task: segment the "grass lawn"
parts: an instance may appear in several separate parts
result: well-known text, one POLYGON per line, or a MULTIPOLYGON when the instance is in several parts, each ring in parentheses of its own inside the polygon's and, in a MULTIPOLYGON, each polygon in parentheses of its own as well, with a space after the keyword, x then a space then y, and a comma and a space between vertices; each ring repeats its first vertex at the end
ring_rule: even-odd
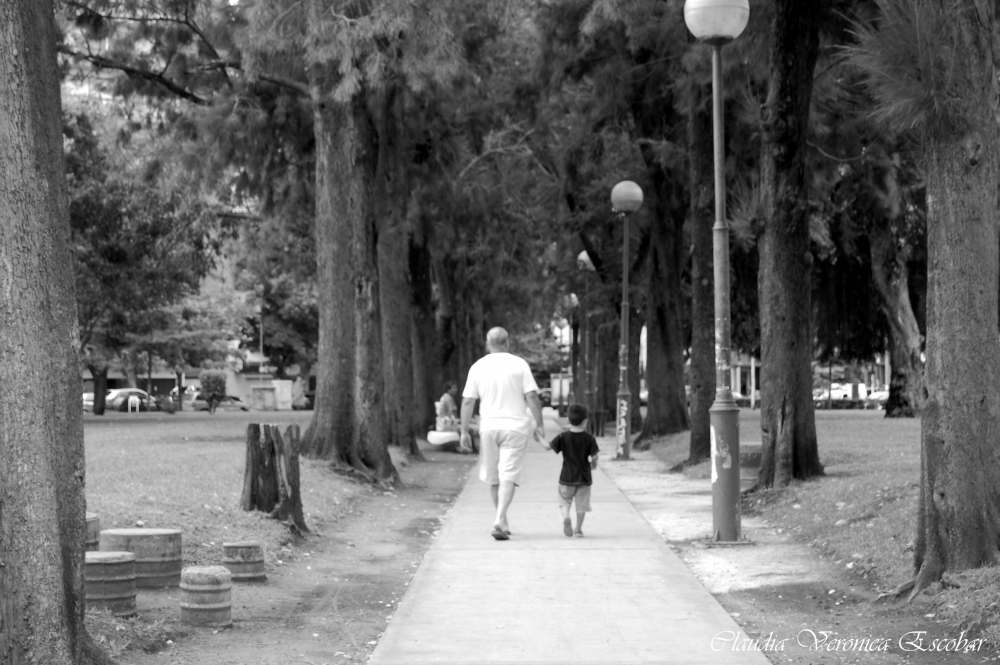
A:
MULTIPOLYGON (((256 422, 297 423, 304 430, 312 412, 259 413, 224 412, 184 412, 176 414, 149 413, 85 416, 86 486, 87 510, 99 515, 102 529, 128 527, 177 528, 182 530, 184 566, 221 562, 223 541, 262 540, 268 563, 275 563, 289 537, 288 528, 258 512, 245 512, 240 509, 245 464, 247 423, 256 422)), ((308 525, 311 507, 347 504, 360 488, 354 482, 319 482, 319 473, 328 481, 331 475, 318 463, 302 459, 301 464, 302 499, 308 525)))
MULTIPOLYGON (((296 549, 288 546, 292 538, 287 526, 258 512, 245 512, 239 508, 244 476, 247 424, 254 422, 307 425, 313 412, 216 412, 183 412, 175 414, 151 413, 84 416, 87 512, 98 513, 102 529, 132 527, 182 529, 183 566, 219 564, 223 557, 223 543, 250 540, 262 542, 268 569, 297 556, 296 549)), ((301 459, 300 463, 302 500, 307 526, 321 533, 368 488, 339 478, 325 469, 324 463, 301 459)), ((162 626, 139 619, 115 619, 106 612, 88 612, 88 631, 115 657, 131 643, 156 645, 167 639, 162 626)))

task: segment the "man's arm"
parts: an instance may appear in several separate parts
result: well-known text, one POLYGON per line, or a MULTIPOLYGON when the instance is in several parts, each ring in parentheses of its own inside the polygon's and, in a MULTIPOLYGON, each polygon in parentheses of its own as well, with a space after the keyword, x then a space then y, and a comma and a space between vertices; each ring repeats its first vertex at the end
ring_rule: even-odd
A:
POLYGON ((525 394, 525 398, 529 408, 536 421, 536 428, 534 434, 535 438, 547 449, 549 448, 548 444, 545 439, 545 430, 541 404, 537 391, 531 391, 525 394))
POLYGON ((471 448, 471 436, 469 432, 469 427, 476 403, 476 398, 463 397, 461 408, 460 437, 460 446, 467 448, 471 448))

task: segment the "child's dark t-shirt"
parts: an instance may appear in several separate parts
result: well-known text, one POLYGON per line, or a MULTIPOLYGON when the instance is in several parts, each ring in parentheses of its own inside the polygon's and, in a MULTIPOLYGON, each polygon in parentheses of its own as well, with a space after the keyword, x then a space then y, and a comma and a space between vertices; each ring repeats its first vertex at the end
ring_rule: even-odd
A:
POLYGON ((564 485, 592 485, 592 479, 591 468, 588 456, 599 454, 599 448, 595 438, 587 432, 580 432, 564 431, 556 437, 551 443, 552 448, 555 453, 563 453, 563 464, 559 482, 564 485))

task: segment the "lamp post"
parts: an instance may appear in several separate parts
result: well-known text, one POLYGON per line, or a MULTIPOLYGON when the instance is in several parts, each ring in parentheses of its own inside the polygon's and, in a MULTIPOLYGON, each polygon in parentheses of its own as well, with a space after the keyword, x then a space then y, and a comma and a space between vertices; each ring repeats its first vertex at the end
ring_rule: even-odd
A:
POLYGON ((631 395, 628 385, 628 345, 629 303, 628 294, 630 227, 629 213, 636 211, 641 207, 643 196, 641 188, 633 181, 622 181, 615 185, 611 193, 613 211, 621 216, 624 224, 622 259, 622 290, 619 359, 619 386, 617 394, 616 425, 616 440, 617 448, 616 459, 629 459, 631 448, 631 420, 630 413, 631 395))
POLYGON ((747 25, 749 14, 749 0, 685 0, 684 13, 686 26, 696 38, 712 47, 713 125, 714 142, 715 220, 713 228, 713 249, 715 309, 716 398, 710 409, 711 431, 713 517, 713 538, 720 541, 737 541, 741 539, 739 467, 739 410, 732 396, 729 246, 725 199, 722 47, 740 35, 747 25))
MULTIPOLYGON (((590 414, 588 429, 592 434, 596 432, 596 424, 593 415, 593 392, 592 365, 594 361, 592 352, 593 334, 590 323, 590 313, 589 292, 590 274, 584 276, 584 338, 583 342, 584 348, 584 354, 583 363, 585 367, 584 376, 585 381, 582 402, 590 414)), ((594 272, 595 267, 586 250, 580 252, 577 258, 577 264, 579 269, 587 273, 594 272)), ((577 395, 577 399, 581 399, 581 395, 577 395)))

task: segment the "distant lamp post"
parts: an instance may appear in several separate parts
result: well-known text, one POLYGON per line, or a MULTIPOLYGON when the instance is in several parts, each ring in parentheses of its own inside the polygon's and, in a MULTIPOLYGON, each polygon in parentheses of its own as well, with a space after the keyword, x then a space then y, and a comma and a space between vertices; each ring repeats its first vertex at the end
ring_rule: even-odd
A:
POLYGON ((616 442, 617 446, 616 459, 629 459, 631 448, 631 420, 630 413, 631 395, 628 384, 629 296, 629 260, 630 226, 629 213, 637 211, 642 206, 643 196, 641 188, 633 181, 622 181, 615 185, 611 193, 613 211, 621 216, 624 224, 622 258, 622 289, 619 357, 619 386, 617 394, 616 427, 616 442))
MULTIPOLYGON (((586 275, 584 279, 584 298, 583 302, 586 309, 584 313, 584 323, 583 358, 584 370, 583 375, 584 385, 582 393, 576 392, 576 398, 581 401, 588 410, 589 415, 588 428, 591 433, 597 433, 597 424, 594 415, 594 410, 592 367, 594 361, 592 348, 593 342, 593 334, 590 324, 590 314, 589 291, 590 276, 586 275)), ((584 250, 580 252, 577 258, 577 265, 580 270, 589 273, 595 272, 595 267, 588 253, 584 250)))
POLYGON ((740 35, 746 27, 749 16, 749 0, 685 0, 684 15, 687 27, 696 38, 712 47, 713 118, 716 219, 713 228, 713 249, 715 304, 716 397, 711 409, 712 494, 713 498, 713 538, 720 541, 737 541, 741 539, 739 464, 739 409, 732 396, 729 245, 725 198, 722 47, 740 35))

